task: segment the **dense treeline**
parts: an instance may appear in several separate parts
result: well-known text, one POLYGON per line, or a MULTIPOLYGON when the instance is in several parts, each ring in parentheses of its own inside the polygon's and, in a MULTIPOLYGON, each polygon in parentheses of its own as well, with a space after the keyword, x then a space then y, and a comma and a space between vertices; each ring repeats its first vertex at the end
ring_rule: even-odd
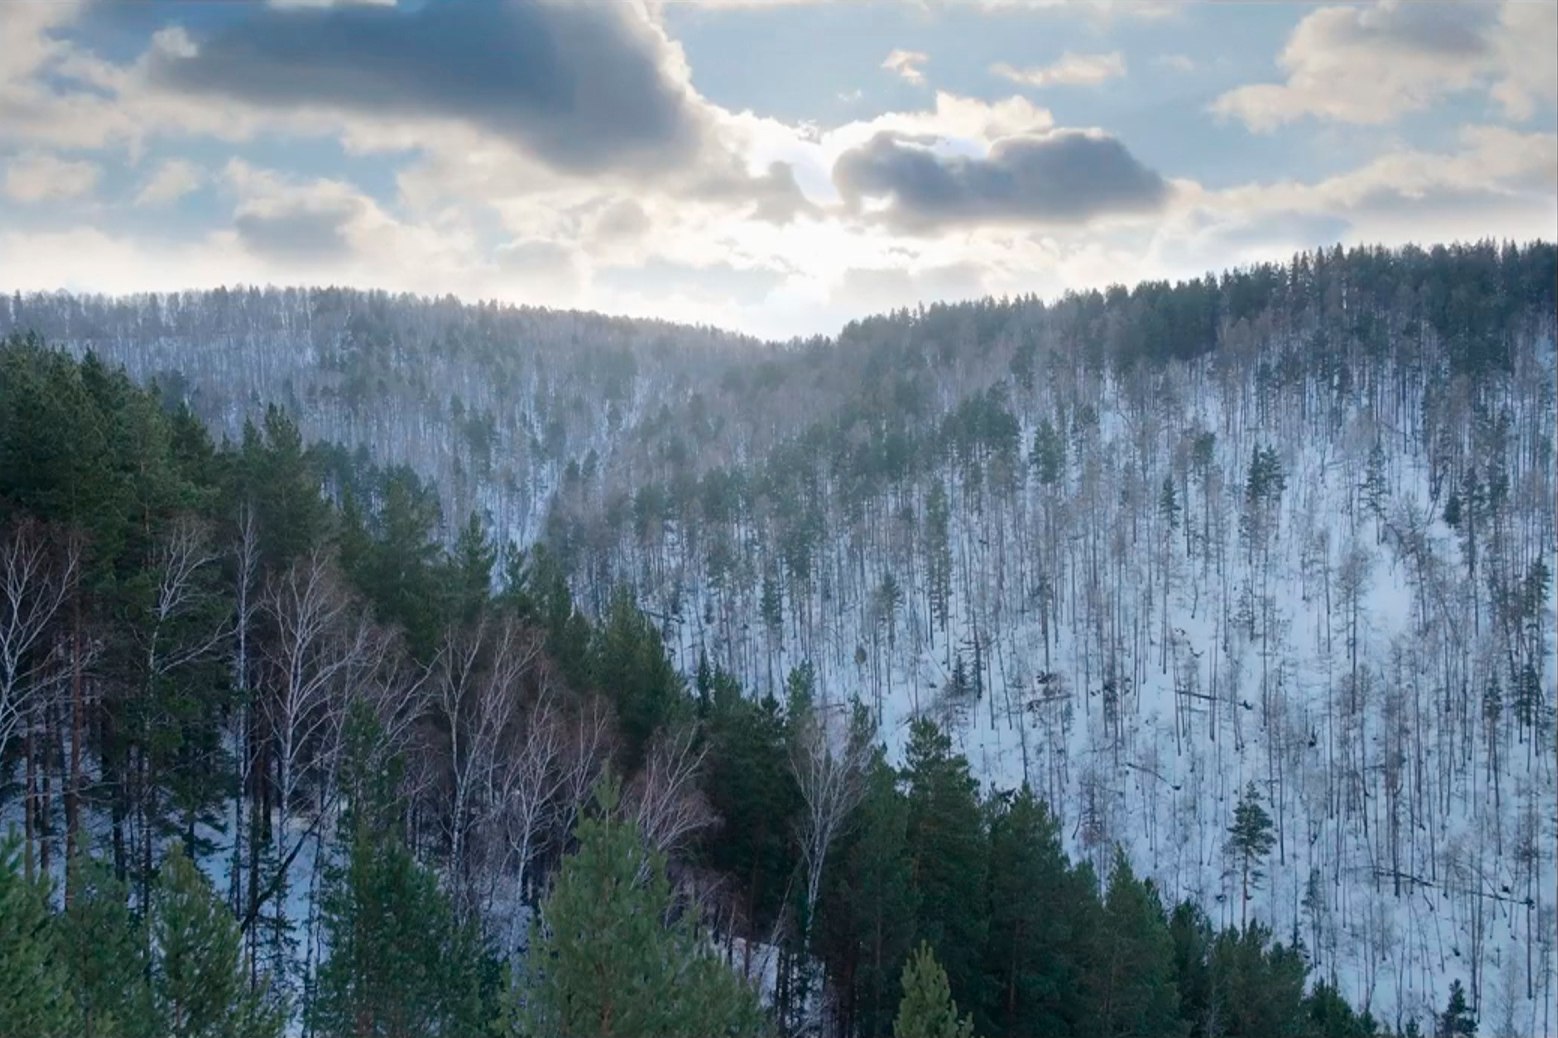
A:
MULTIPOLYGON (((986 790, 935 723, 915 721, 902 767, 890 764, 863 702, 846 711, 820 695, 808 667, 791 669, 781 695, 747 696, 729 672, 706 661, 688 687, 669 663, 656 623, 622 593, 594 620, 575 607, 564 570, 548 551, 498 544, 475 516, 446 537, 435 493, 412 473, 306 445, 293 422, 274 407, 236 442, 215 444, 195 416, 91 357, 79 361, 18 338, 0 350, 0 808, 20 829, 0 868, 0 1034, 274 1036, 287 1018, 314 1034, 924 1034, 966 1012, 980 1035, 1370 1035, 1382 1032, 1323 983, 1306 990, 1306 953, 1262 928, 1218 929, 1191 903, 1170 908, 1120 853, 1104 872, 1067 859, 1055 815, 1029 788, 986 790)), ((1272 825, 1255 791, 1225 823, 1256 882, 1272 825)))
POLYGON ((626 480, 610 469, 565 471, 544 529, 591 607, 629 582, 688 672, 702 655, 760 693, 780 693, 792 668, 807 663, 826 697, 864 700, 898 760, 912 718, 934 716, 987 780, 1033 786, 1062 820, 1069 852, 1106 874, 1117 842, 1168 892, 1196 900, 1224 927, 1256 918, 1285 936, 1299 930, 1321 975, 1396 1022, 1423 1017, 1462 970, 1470 1003, 1510 1035, 1552 1030, 1558 925, 1553 889, 1554 703, 1555 274, 1552 244, 1326 251, 1193 282, 1074 295, 1053 303, 990 300, 882 315, 809 345, 688 406, 626 480), (1252 885, 1216 836, 1251 781, 1271 811, 1277 839, 1265 882, 1252 885), (711 414, 784 429, 725 447, 711 414), (677 435, 711 445, 688 451, 677 435))

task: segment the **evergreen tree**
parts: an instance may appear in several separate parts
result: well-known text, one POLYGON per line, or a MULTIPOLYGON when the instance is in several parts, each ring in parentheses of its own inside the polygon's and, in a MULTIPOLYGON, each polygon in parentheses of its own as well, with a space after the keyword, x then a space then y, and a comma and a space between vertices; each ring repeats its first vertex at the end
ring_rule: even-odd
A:
POLYGON ((481 974, 486 958, 476 933, 459 922, 431 872, 417 862, 399 838, 391 800, 399 769, 372 766, 370 724, 359 717, 353 723, 346 783, 359 791, 346 820, 349 844, 344 865, 330 868, 323 903, 323 926, 329 954, 319 968, 315 997, 307 1017, 322 1038, 359 1038, 367 1035, 391 1038, 473 1038, 487 1032, 497 1016, 484 1003, 481 974))
POLYGON ((911 948, 917 911, 908 840, 908 801, 898 789, 898 778, 879 748, 866 775, 866 789, 853 819, 851 837, 834 848, 842 863, 827 868, 828 885, 816 926, 821 952, 834 976, 846 978, 842 986, 842 1013, 862 1038, 881 1038, 890 1032, 901 968, 911 948))
POLYGON ((0 843, 0 1038, 75 1038, 82 1033, 81 1017, 72 996, 72 979, 64 965, 60 937, 49 913, 47 890, 41 883, 27 881, 21 874, 17 842, 13 836, 0 843))
POLYGON ((1040 484, 1046 488, 1055 486, 1063 474, 1065 462, 1065 442, 1047 415, 1041 421, 1036 433, 1030 456, 1030 460, 1037 472, 1040 484))
POLYGON ((514 1014, 517 1034, 539 1038, 709 1038, 762 1035, 767 1025, 754 992, 716 956, 699 935, 692 912, 668 923, 673 904, 663 857, 645 848, 631 824, 613 819, 618 797, 616 783, 609 779, 597 787, 597 815, 579 823, 577 851, 564 862, 554 886, 541 908, 541 931, 527 955, 525 984, 514 1014))
MULTIPOLYGON (((1298 951, 1270 941, 1270 931, 1257 923, 1240 930, 1228 929, 1219 934, 1210 948, 1209 967, 1213 1012, 1208 1019, 1217 1021, 1221 1034, 1234 1038, 1307 1038, 1310 1028, 1303 995, 1308 966, 1298 951)), ((1207 1033, 1218 1033, 1209 1027, 1207 1033)))
POLYGON ((1471 1010, 1466 998, 1464 987, 1459 979, 1454 979, 1452 983, 1446 1010, 1438 1019, 1436 1038, 1474 1038, 1477 1032, 1477 1021, 1471 1010))
POLYGON ((184 852, 182 845, 175 844, 164 859, 159 888, 152 910, 151 933, 154 958, 151 979, 153 1004, 160 1020, 159 1033, 170 1038, 278 1038, 282 1030, 283 1015, 250 988, 237 923, 213 893, 206 878, 184 852))
POLYGON ((988 898, 990 920, 984 970, 998 985, 980 1029, 990 1036, 1041 1034, 1058 1038, 1074 1033, 1082 1008, 1075 996, 1081 968, 1075 953, 1097 899, 1092 889, 1070 869, 1060 843, 1059 826, 1044 804, 1025 786, 1017 793, 996 801, 991 811, 988 898))
POLYGON ((621 763, 626 773, 636 771, 655 732, 685 714, 689 705, 681 678, 667 656, 660 635, 624 587, 614 596, 603 624, 596 631, 590 647, 590 676, 594 685, 614 697, 622 740, 621 763))
POLYGON ((90 857, 79 857, 69 866, 76 870, 73 899, 61 917, 61 943, 77 1001, 82 1011, 82 1038, 160 1038, 147 982, 144 931, 126 907, 128 892, 105 863, 90 857))
POLYGON ((1272 820, 1261 803, 1259 793, 1253 782, 1249 781, 1235 808, 1234 821, 1228 830, 1229 835, 1225 845, 1225 851, 1236 859, 1241 880, 1241 925, 1246 923, 1251 889, 1257 889, 1264 876, 1262 864, 1275 844, 1272 820))
POLYGON ((1171 1038, 1183 1034, 1175 972, 1174 948, 1155 889, 1150 882, 1136 880, 1122 849, 1117 849, 1102 912, 1092 938, 1088 966, 1083 984, 1090 997, 1090 1011, 1083 1033, 1100 1038, 1136 1038, 1140 1036, 1171 1038))
POLYGON ((903 994, 893 1032, 894 1038, 973 1038, 972 1018, 959 1018, 956 1005, 951 996, 946 974, 937 962, 928 944, 922 942, 904 968, 902 980, 903 994))
POLYGON ((1178 530, 1181 508, 1172 475, 1165 475, 1161 484, 1158 505, 1159 514, 1163 519, 1170 533, 1178 530))
POLYGON ((909 838, 918 903, 917 936, 930 944, 944 964, 955 996, 966 1006, 977 1011, 984 1006, 987 986, 982 961, 988 922, 985 888, 987 873, 987 847, 977 783, 970 775, 967 760, 952 753, 950 739, 930 721, 919 719, 912 723, 904 775, 909 789, 909 838))

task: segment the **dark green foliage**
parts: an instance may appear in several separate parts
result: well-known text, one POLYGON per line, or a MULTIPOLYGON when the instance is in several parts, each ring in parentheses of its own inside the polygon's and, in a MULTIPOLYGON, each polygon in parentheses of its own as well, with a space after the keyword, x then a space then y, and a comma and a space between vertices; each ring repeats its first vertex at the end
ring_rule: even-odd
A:
POLYGON ((973 1025, 971 1018, 959 1018, 957 1007, 951 996, 946 974, 937 962, 928 944, 921 943, 904 968, 902 980, 903 995, 893 1030, 893 1038, 973 1038, 973 1025))
POLYGON ((578 850, 565 861, 541 910, 542 927, 527 957, 525 987, 516 994, 515 1020, 519 1034, 539 1038, 706 1038, 764 1035, 767 1026, 754 992, 703 943, 692 912, 670 921, 673 903, 663 858, 647 850, 630 824, 612 819, 618 796, 614 782, 606 781, 597 790, 598 817, 587 818, 577 827, 578 850))
POLYGON ((970 774, 965 758, 952 754, 950 739, 927 720, 915 720, 912 725, 904 772, 909 802, 908 838, 913 864, 913 879, 918 898, 916 937, 929 943, 946 969, 954 995, 965 1007, 983 1006, 990 987, 981 960, 989 923, 985 899, 988 870, 987 847, 977 783, 970 774))
POLYGON ((691 713, 682 680, 667 657, 660 636, 647 616, 638 609, 625 588, 614 596, 608 613, 591 641, 589 674, 592 682, 615 703, 622 742, 620 762, 629 773, 637 770, 654 735, 670 723, 691 713))
POLYGON ((889 1033, 897 1001, 899 977, 914 935, 917 905, 908 840, 908 801, 898 788, 898 777, 878 752, 867 773, 865 793, 855 812, 848 837, 834 847, 826 873, 826 887, 815 931, 820 952, 833 976, 844 978, 841 995, 843 1016, 863 1038, 879 1038, 889 1033))
POLYGON ((1148 1035, 1169 1038, 1184 1033, 1180 1019, 1174 948, 1158 897, 1150 881, 1137 881, 1123 852, 1117 850, 1104 902, 1088 944, 1088 964, 1083 984, 1090 1003, 1088 1017, 1080 1032, 1099 1038, 1131 1038, 1148 1035))
POLYGON ((1169 531, 1173 532, 1178 530, 1181 511, 1181 507, 1172 475, 1165 475, 1161 484, 1158 502, 1158 511, 1169 531))
POLYGON ((142 924, 127 909, 128 892, 104 862, 84 856, 74 860, 73 899, 60 918, 61 945, 82 1016, 82 1038, 158 1038, 159 1032, 147 982, 146 943, 142 924))
POLYGON ((43 885, 27 881, 21 873, 17 842, 13 836, 0 843, 0 1035, 4 1038, 73 1038, 82 1033, 80 1013, 72 996, 72 979, 62 960, 62 945, 55 921, 49 913, 47 890, 43 885))
POLYGON ((162 873, 152 912, 151 937, 154 959, 151 975, 152 998, 162 1034, 170 1038, 277 1038, 282 1030, 282 1015, 249 987, 249 968, 243 957, 237 923, 213 892, 208 881, 177 843, 163 860, 162 873))
POLYGON ((1040 483, 1046 487, 1054 486, 1063 476, 1065 461, 1065 442, 1047 416, 1041 420, 1035 437, 1030 456, 1030 460, 1037 472, 1040 483))
POLYGON ((1074 1033, 1083 1014, 1074 994, 1083 969, 1077 951, 1091 921, 1091 909, 1095 896, 1089 881, 1072 872, 1061 847, 1058 826, 1045 805, 1025 786, 1019 792, 995 799, 991 808, 988 895, 990 918, 984 969, 997 982, 980 1030, 990 1037, 1041 1034, 1058 1038, 1074 1033))
POLYGON ((1335 987, 1324 981, 1319 981, 1305 1001, 1307 1007, 1311 1033, 1316 1038, 1374 1038, 1378 1033, 1378 1029, 1370 1013, 1357 1014, 1341 995, 1335 987))
POLYGON ((346 863, 329 871, 322 917, 330 956, 321 964, 309 1020, 323 1038, 353 1038, 363 1035, 472 1038, 486 1032, 496 1016, 484 1001, 481 988, 484 953, 476 933, 457 923, 448 901, 429 870, 415 861, 394 834, 359 820, 351 838, 346 863))
POLYGON ((1270 941, 1270 930, 1254 923, 1241 931, 1225 930, 1212 943, 1209 962, 1215 1018, 1227 1038, 1302 1038, 1309 1033, 1304 1003, 1304 988, 1307 966, 1298 951, 1270 941))
POLYGON ((1255 783, 1249 782, 1235 807, 1233 824, 1229 827, 1225 850, 1237 862, 1237 871, 1241 881, 1241 918, 1246 918, 1251 890, 1257 889, 1264 876, 1262 864, 1275 844, 1272 820, 1262 805, 1255 783))
POLYGON ((1436 1034, 1439 1038, 1473 1038, 1477 1032, 1477 1021, 1467 1001, 1464 988, 1460 980, 1456 979, 1452 983, 1445 1012, 1438 1018, 1436 1034))
POLYGON ((717 832, 710 832, 704 842, 703 858, 712 866, 733 878, 733 893, 754 932, 768 932, 783 909, 786 889, 800 854, 794 840, 795 819, 801 807, 800 793, 790 764, 788 730, 784 713, 772 695, 756 700, 743 697, 735 683, 722 674, 714 679, 714 695, 706 729, 710 753, 702 787, 710 806, 721 821, 717 832))

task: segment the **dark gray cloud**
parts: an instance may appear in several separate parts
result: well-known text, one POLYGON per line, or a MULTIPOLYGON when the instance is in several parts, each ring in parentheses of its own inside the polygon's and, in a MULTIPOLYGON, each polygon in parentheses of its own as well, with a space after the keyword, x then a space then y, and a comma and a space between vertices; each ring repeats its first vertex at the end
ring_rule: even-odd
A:
POLYGON ((1386 51, 1396 49, 1447 58, 1478 56, 1492 53, 1491 31, 1498 23, 1498 5, 1479 0, 1440 1, 1433 3, 1410 3, 1359 10, 1355 17, 1340 17, 1329 23, 1329 44, 1340 46, 1354 46, 1386 51))
POLYGON ((1000 139, 983 158, 938 155, 885 133, 841 155, 833 170, 834 180, 847 204, 857 209, 864 198, 890 199, 884 218, 901 229, 924 232, 947 226, 994 223, 1077 224, 1105 214, 1154 211, 1168 195, 1167 185, 1157 173, 1142 164, 1115 138, 1063 130, 1049 135, 1000 139))
POLYGON ((499 135, 561 171, 588 172, 683 158, 696 152, 704 131, 695 98, 666 70, 664 41, 624 2, 559 3, 531 0, 441 0, 411 8, 350 4, 318 8, 261 8, 203 40, 193 56, 160 55, 152 73, 163 85, 186 92, 282 110, 321 105, 377 116, 417 116, 455 119, 499 135))
POLYGON ((351 255, 354 250, 347 236, 347 227, 362 211, 363 203, 353 199, 305 200, 273 209, 242 211, 235 217, 234 225, 240 240, 250 252, 271 260, 316 262, 339 260, 351 255))

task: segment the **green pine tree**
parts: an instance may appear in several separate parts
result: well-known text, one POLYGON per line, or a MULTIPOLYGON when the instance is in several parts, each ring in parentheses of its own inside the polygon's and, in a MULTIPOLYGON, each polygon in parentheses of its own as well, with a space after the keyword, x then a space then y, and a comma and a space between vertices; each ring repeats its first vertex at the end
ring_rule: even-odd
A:
POLYGON ((1455 978, 1452 982, 1446 1010, 1439 1018, 1436 1034, 1438 1038, 1474 1038, 1477 1032, 1477 1021, 1467 1001, 1464 988, 1460 980, 1455 978))
POLYGON ((894 1028, 894 1038, 973 1038, 972 1018, 959 1018, 956 1005, 952 998, 946 974, 936 960, 928 944, 922 942, 904 968, 902 979, 903 994, 894 1028))
POLYGON ((360 824, 352 840, 345 867, 331 870, 324 902, 324 927, 329 955, 320 966, 309 1020, 322 1038, 354 1038, 361 1035, 474 1037, 487 1031, 494 1014, 485 1010, 481 989, 482 948, 474 933, 457 923, 450 905, 431 875, 398 840, 360 824))
POLYGON ((902 966, 910 951, 917 911, 908 840, 908 801, 898 787, 898 779, 879 747, 867 772, 865 792, 853 818, 849 836, 833 851, 841 862, 826 869, 827 885, 815 928, 819 947, 832 975, 847 978, 841 993, 841 1014, 863 1038, 880 1038, 890 1032, 902 966))
POLYGON ((1149 881, 1137 881, 1122 850, 1117 849, 1103 909, 1092 936, 1088 967, 1083 984, 1090 997, 1091 1009, 1083 1033, 1100 1038, 1173 1038, 1184 1033, 1179 1011, 1173 944, 1155 889, 1149 881))
POLYGON ((514 1017, 516 1034, 536 1038, 731 1038, 763 1035, 767 1025, 755 993, 716 956, 697 931, 692 912, 668 923, 673 903, 663 857, 646 849, 632 824, 613 818, 619 795, 613 779, 597 787, 597 816, 583 820, 577 828, 578 851, 565 860, 551 892, 541 906, 541 928, 527 955, 524 986, 518 991, 514 1017))
POLYGON ((1257 889, 1264 876, 1262 864, 1275 844, 1272 819, 1263 806, 1254 783, 1250 782, 1236 805, 1233 824, 1228 830, 1229 836, 1225 846, 1226 852, 1236 860, 1241 883, 1241 925, 1246 925, 1251 890, 1257 889))
POLYGON ((155 1038, 158 1034, 146 972, 144 929, 127 908, 128 890, 115 877, 106 862, 84 857, 74 860, 73 899, 61 917, 62 945, 76 998, 82 1012, 82 1038, 155 1038))
POLYGON ((952 753, 950 739, 932 723, 923 719, 913 722, 904 775, 909 789, 909 843, 919 904, 917 937, 930 943, 945 967, 954 993, 964 1005, 978 1013, 984 1005, 987 983, 982 961, 988 922, 985 894, 988 848, 976 780, 971 777, 966 759, 952 753))
POLYGON ((1075 994, 1079 980, 1078 944, 1098 900, 1089 882, 1072 871, 1062 849, 1058 825, 1044 804, 1026 787, 992 805, 988 894, 990 924, 984 960, 986 973, 997 984, 987 1017, 981 1021, 981 1029, 990 1035, 1018 1036, 1038 1033, 1056 1038, 1074 1033, 1083 1009, 1075 994))
POLYGON ((159 1033, 169 1038, 280 1038, 284 1015, 250 987, 237 922, 214 894, 207 879, 176 843, 164 860, 152 912, 151 931, 153 954, 151 981, 153 1003, 160 1019, 159 1033))
POLYGON ((47 889, 42 883, 27 881, 21 873, 17 840, 13 836, 0 843, 0 1038, 75 1038, 82 1033, 81 1018, 71 992, 71 979, 63 961, 60 937, 49 912, 47 889))

